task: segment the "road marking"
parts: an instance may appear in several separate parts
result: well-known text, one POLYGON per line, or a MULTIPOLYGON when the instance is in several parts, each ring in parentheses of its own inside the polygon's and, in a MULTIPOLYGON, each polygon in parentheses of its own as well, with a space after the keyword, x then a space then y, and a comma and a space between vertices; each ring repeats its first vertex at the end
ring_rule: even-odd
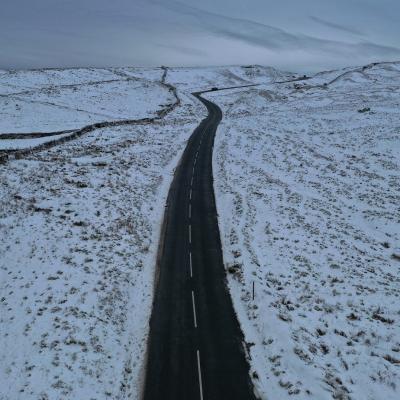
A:
POLYGON ((194 322, 194 327, 197 328, 197 320, 196 313, 195 302, 194 293, 192 290, 192 304, 193 308, 194 322))
POLYGON ((191 187, 189 194, 189 199, 192 200, 192 189, 191 187))
POLYGON ((191 204, 189 204, 189 219, 191 219, 191 213, 192 215, 191 210, 191 204))
POLYGON ((192 174, 194 174, 195 170, 195 162, 194 165, 192 169, 192 174))
POLYGON ((191 225, 189 225, 189 244, 191 244, 191 225))
POLYGON ((192 254, 193 253, 189 252, 190 258, 190 276, 192 279, 193 275, 192 262, 192 254))
POLYGON ((192 188, 193 182, 193 178, 194 178, 192 174, 190 185, 192 188))
POLYGON ((200 354, 198 349, 197 352, 197 362, 198 368, 199 384, 200 396, 200 400, 203 400, 203 395, 202 378, 201 371, 200 358, 200 354))

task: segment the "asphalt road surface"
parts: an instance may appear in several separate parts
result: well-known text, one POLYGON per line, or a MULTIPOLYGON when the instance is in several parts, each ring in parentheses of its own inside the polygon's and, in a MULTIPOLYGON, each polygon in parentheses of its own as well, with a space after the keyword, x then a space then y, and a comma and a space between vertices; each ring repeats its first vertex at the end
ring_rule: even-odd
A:
POLYGON ((213 145, 217 127, 222 118, 222 112, 217 105, 195 94, 206 106, 209 114, 194 131, 178 166, 169 192, 160 244, 158 262, 158 274, 150 327, 150 338, 144 394, 144 400, 194 400, 255 399, 243 345, 243 338, 226 284, 213 187, 212 164, 213 145))

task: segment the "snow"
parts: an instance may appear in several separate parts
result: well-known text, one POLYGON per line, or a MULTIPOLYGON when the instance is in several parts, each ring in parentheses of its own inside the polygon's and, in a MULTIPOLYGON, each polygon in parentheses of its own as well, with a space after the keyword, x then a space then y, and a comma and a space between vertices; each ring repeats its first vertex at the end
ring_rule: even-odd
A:
POLYGON ((222 107, 225 116, 217 132, 213 162, 217 206, 229 288, 246 341, 253 381, 262 399, 296 398, 301 399, 398 399, 400 336, 399 329, 399 198, 400 172, 399 147, 400 63, 384 63, 357 68, 323 72, 303 81, 279 83, 300 76, 261 66, 192 68, 131 68, 0 71, 0 149, 32 149, 0 166, 0 372, 1 400, 32 399, 139 399, 143 382, 156 253, 165 202, 173 173, 190 135, 205 114, 205 108, 189 94, 196 90, 260 83, 258 87, 213 92, 206 95, 222 107), (42 144, 98 121, 110 124, 50 148, 37 148, 42 144), (31 138, 35 132, 61 132, 56 136, 31 138), (26 133, 26 139, 11 139, 1 134, 26 133), (129 120, 127 125, 113 126, 114 122, 129 120), (146 123, 134 120, 157 117, 146 123))
POLYGON ((223 108, 224 118, 217 135, 213 161, 217 205, 229 286, 249 351, 253 380, 262 399, 278 399, 290 397, 301 399, 358 399, 399 399, 400 330, 399 287, 400 222, 400 124, 400 63, 370 66, 360 71, 339 71, 322 74, 301 84, 304 88, 295 89, 294 83, 206 94, 223 108), (251 299, 253 282, 255 286, 255 299, 251 299))
POLYGON ((75 129, 94 123, 112 120, 135 119, 156 116, 157 112, 175 101, 173 94, 161 81, 163 69, 154 69, 150 79, 135 76, 135 69, 123 68, 125 69, 95 70, 51 70, 23 71, 12 71, 6 74, 0 75, 0 133, 17 133, 48 132, 75 129))
POLYGON ((0 144, 0 150, 20 150, 28 148, 31 148, 42 145, 46 143, 50 140, 56 140, 61 139, 70 135, 69 131, 68 133, 64 133, 57 135, 53 135, 50 137, 42 137, 26 139, 25 138, 21 139, 1 139, 0 144))
MULTIPOLYGON (((0 373, 1 399, 136 399, 140 398, 145 360, 149 318, 151 310, 156 252, 166 198, 175 167, 190 135, 205 112, 196 100, 182 93, 180 106, 152 123, 97 129, 78 138, 45 150, 35 151, 0 166, 0 329, 0 373)), ((158 104, 171 100, 170 90, 161 89, 160 81, 150 86, 144 77, 140 89, 128 93, 128 84, 120 85, 122 99, 127 96, 132 100, 132 111, 142 117, 152 117, 158 110, 158 104), (154 108, 145 113, 151 103, 154 108)), ((41 139, 0 140, 5 143, 13 142, 28 146, 36 145, 41 139)), ((91 107, 90 96, 81 95, 77 99, 76 107, 91 107)), ((105 90, 99 94, 100 101, 109 96, 108 85, 96 86, 96 90, 105 90)), ((37 121, 45 121, 49 114, 41 114, 42 110, 36 103, 37 121)), ((58 101, 71 102, 70 92, 63 90, 58 101)), ((82 70, 82 79, 93 72, 82 70)), ((64 130, 63 120, 55 128, 64 130)), ((33 86, 32 80, 26 72, 27 82, 33 86)), ((66 69, 61 75, 70 75, 66 69)))
POLYGON ((167 82, 170 82, 182 90, 194 92, 195 91, 209 90, 211 88, 216 86, 220 88, 234 86, 261 83, 268 83, 272 81, 277 81, 281 79, 287 79, 288 75, 273 68, 260 66, 230 66, 224 67, 182 68, 169 68, 169 72, 167 78, 167 82))

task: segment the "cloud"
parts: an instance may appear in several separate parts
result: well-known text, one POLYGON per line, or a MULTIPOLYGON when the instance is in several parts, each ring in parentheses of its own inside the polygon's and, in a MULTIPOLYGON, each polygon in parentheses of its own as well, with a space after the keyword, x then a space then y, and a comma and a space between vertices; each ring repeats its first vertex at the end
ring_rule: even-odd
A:
POLYGON ((358 64, 381 60, 400 58, 400 51, 397 47, 400 26, 392 22, 390 15, 400 9, 396 0, 337 0, 334 5, 329 0, 304 0, 297 2, 290 0, 252 0, 248 6, 237 0, 205 0, 201 4, 204 10, 198 8, 195 0, 82 0, 3 0, 0 16, 0 68, 43 67, 140 65, 144 66, 181 65, 265 64, 286 68, 315 70, 316 66, 324 68, 332 68, 346 65, 350 62, 358 64), (392 11, 380 6, 380 1, 391 4, 392 11), (341 24, 325 20, 327 14, 332 21, 341 21, 341 24))
POLYGON ((203 27, 204 31, 210 32, 228 38, 244 42, 250 45, 254 45, 278 52, 300 50, 323 55, 338 55, 343 57, 373 54, 374 56, 391 57, 400 57, 400 49, 394 47, 382 45, 367 41, 350 43, 334 40, 324 39, 308 35, 290 33, 282 29, 261 23, 241 18, 233 18, 202 10, 192 6, 188 6, 177 1, 162 1, 155 2, 162 5, 183 15, 195 18, 198 24, 203 27))
POLYGON ((158 44, 157 46, 161 48, 163 48, 186 55, 188 55, 198 57, 204 57, 208 54, 205 51, 193 48, 182 46, 176 45, 172 45, 158 44))
POLYGON ((365 34, 358 30, 339 24, 327 21, 321 18, 314 16, 310 16, 310 19, 322 25, 341 31, 361 36, 365 36, 365 34))

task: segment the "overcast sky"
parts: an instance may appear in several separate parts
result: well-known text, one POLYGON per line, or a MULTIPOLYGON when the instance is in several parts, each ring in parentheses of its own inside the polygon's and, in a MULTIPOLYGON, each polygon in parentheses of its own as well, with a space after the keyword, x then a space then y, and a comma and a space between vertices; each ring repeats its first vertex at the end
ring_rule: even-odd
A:
POLYGON ((288 70, 311 71, 383 60, 400 60, 400 0, 184 0, 180 1, 166 0, 1 0, 0 13, 0 68, 25 68, 87 66, 153 66, 166 65, 183 66, 241 64, 258 64, 269 65, 288 70))

